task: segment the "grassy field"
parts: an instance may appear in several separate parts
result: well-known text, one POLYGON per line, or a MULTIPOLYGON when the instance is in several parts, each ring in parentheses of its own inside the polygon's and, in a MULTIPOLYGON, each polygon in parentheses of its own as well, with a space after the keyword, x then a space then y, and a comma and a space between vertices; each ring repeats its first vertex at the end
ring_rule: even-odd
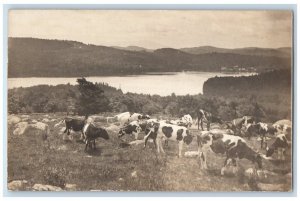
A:
MULTIPOLYGON (((248 180, 241 174, 238 176, 221 176, 220 171, 225 159, 223 155, 217 155, 213 153, 209 154, 208 162, 209 170, 201 170, 198 158, 177 158, 178 148, 176 142, 169 142, 169 146, 165 148, 166 155, 158 155, 154 147, 153 143, 148 143, 148 147, 144 150, 142 144, 125 147, 120 146, 124 141, 128 142, 134 139, 127 135, 121 140, 117 138, 118 128, 116 125, 109 125, 104 122, 97 122, 96 125, 106 128, 110 136, 110 140, 97 139, 96 143, 97 149, 94 151, 84 152, 85 144, 78 141, 80 134, 73 133, 73 140, 66 140, 61 131, 64 126, 64 124, 54 128, 54 124, 63 119, 64 115, 50 114, 45 116, 45 114, 32 114, 25 120, 29 122, 33 120, 40 121, 45 118, 49 119, 50 135, 46 141, 40 130, 32 129, 27 129, 23 135, 13 135, 14 125, 8 125, 8 182, 15 180, 28 180, 27 187, 21 190, 30 190, 35 183, 48 184, 64 188, 66 184, 74 184, 77 186, 71 190, 82 191, 98 190, 103 191, 113 190, 116 191, 241 191, 264 190, 278 190, 287 191, 291 191, 291 179, 287 174, 291 172, 291 160, 288 159, 284 162, 269 161, 263 160, 263 168, 273 173, 276 176, 268 177, 260 181, 262 187, 254 188, 250 185, 248 180), (278 186, 276 188, 272 188, 272 185, 278 186)), ((240 170, 244 170, 254 166, 252 163, 244 159, 239 161, 240 170)), ((183 151, 196 151, 197 149, 195 138, 189 147, 185 147, 183 151)), ((254 138, 247 142, 258 150, 259 150, 260 143, 254 138)), ((191 131, 195 135, 198 131, 193 127, 191 131)), ((142 139, 143 135, 138 136, 142 139)))

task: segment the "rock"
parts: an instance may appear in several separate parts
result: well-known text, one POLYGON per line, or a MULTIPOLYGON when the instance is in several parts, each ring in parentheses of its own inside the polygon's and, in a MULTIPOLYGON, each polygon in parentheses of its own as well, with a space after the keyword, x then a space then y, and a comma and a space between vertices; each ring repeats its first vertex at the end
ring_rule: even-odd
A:
POLYGON ((62 134, 64 134, 65 128, 61 128, 59 132, 60 136, 62 134))
POLYGON ((31 188, 35 191, 62 191, 62 188, 55 186, 49 185, 37 184, 33 184, 35 185, 31 188))
POLYGON ((36 122, 38 123, 28 125, 32 128, 33 128, 43 131, 47 131, 49 127, 47 124, 40 122, 36 122))
POLYGON ((65 145, 61 145, 63 146, 59 146, 57 149, 57 150, 64 151, 68 150, 67 146, 65 145))
POLYGON ((13 132, 14 135, 23 135, 25 131, 28 127, 28 123, 26 122, 20 122, 16 124, 16 127, 14 131, 13 132))
POLYGON ((54 129, 55 128, 62 124, 64 122, 61 121, 57 123, 54 125, 54 129))
POLYGON ((199 155, 198 151, 188 151, 184 153, 184 156, 187 157, 197 157, 199 155))
POLYGON ((123 178, 119 178, 118 181, 124 181, 124 179, 123 178))
POLYGON ((137 178, 137 171, 133 171, 131 174, 131 177, 136 178, 137 178))
POLYGON ((18 123, 21 122, 21 118, 18 117, 13 115, 9 115, 7 119, 7 121, 9 125, 13 125, 18 123))
POLYGON ((135 140, 128 143, 131 145, 135 145, 144 144, 144 140, 135 140))
POLYGON ((21 115, 21 118, 29 118, 31 116, 27 115, 21 115))
POLYGON ((30 122, 33 123, 37 123, 38 121, 34 119, 30 122))
POLYGON ((278 174, 275 173, 267 170, 257 170, 253 168, 248 168, 246 171, 245 169, 244 176, 249 179, 253 178, 259 180, 259 181, 263 181, 271 177, 271 178, 275 178, 278 177, 278 174))
POLYGON ((15 191, 17 191, 24 190, 26 186, 28 183, 28 181, 24 180, 15 180, 8 183, 8 190, 15 191))
POLYGON ((231 165, 229 166, 222 167, 221 171, 221 175, 225 176, 234 177, 232 176, 237 176, 239 171, 239 168, 240 167, 231 165))
POLYGON ((70 191, 76 191, 76 189, 77 185, 75 184, 66 184, 64 189, 70 191))
POLYGON ((286 185, 284 184, 270 184, 262 183, 258 183, 258 188, 262 191, 285 191, 286 185))
POLYGON ((45 118, 41 121, 47 123, 49 122, 49 119, 45 118))

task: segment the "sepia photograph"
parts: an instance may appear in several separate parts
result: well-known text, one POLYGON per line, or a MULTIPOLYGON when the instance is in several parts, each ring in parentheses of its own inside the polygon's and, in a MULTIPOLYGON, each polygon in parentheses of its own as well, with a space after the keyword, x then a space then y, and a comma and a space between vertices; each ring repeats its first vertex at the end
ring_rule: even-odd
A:
POLYGON ((28 9, 9 9, 7 19, 7 123, 7 190, 11 192, 20 191, 74 191, 157 192, 293 192, 293 71, 294 67, 293 46, 293 10, 140 10, 28 9))

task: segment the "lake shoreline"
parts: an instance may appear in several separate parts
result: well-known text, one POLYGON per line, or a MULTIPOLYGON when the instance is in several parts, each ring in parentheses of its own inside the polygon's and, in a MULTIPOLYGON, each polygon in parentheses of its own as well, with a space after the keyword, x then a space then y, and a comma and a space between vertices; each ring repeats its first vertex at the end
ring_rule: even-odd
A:
MULTIPOLYGON (((203 86, 204 82, 213 77, 232 77, 249 76, 257 74, 255 73, 230 73, 210 72, 188 71, 183 72, 160 72, 153 74, 139 75, 117 76, 96 76, 84 77, 89 81, 95 83, 104 83, 117 89, 121 89, 125 93, 129 92, 136 93, 166 96, 174 93, 178 95, 186 95, 188 94, 193 95, 198 94, 203 92, 203 86)), ((23 77, 21 78, 9 78, 7 83, 8 89, 16 88, 21 87, 28 87, 40 85, 49 85, 53 86, 63 84, 77 85, 76 80, 82 77, 23 77)))
POLYGON ((18 78, 72 78, 77 77, 79 78, 84 77, 88 78, 89 77, 130 77, 148 75, 172 75, 180 73, 195 74, 208 73, 212 73, 231 74, 243 74, 247 73, 252 74, 257 74, 260 72, 252 71, 170 71, 166 72, 164 71, 160 72, 154 71, 156 72, 151 72, 135 73, 129 74, 131 73, 126 74, 124 73, 116 74, 118 73, 110 74, 92 75, 76 76, 72 75, 68 76, 65 75, 61 76, 46 76, 48 75, 42 76, 16 76, 12 77, 8 76, 7 78, 9 79, 18 78))

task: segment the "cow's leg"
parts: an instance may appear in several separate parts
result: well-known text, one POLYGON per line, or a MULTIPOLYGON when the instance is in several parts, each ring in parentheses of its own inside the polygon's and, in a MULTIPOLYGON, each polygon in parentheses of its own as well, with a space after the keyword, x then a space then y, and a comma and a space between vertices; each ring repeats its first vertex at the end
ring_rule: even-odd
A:
MULTIPOLYGON (((147 142, 149 137, 151 133, 151 131, 149 131, 149 132, 144 138, 144 148, 146 148, 147 142)), ((153 141, 155 141, 154 138, 153 141)), ((156 142, 155 143, 156 145, 156 142)))
POLYGON ((160 149, 161 139, 157 139, 157 146, 158 144, 157 148, 157 152, 160 153, 160 149))
POLYGON ((165 153, 165 152, 162 145, 162 138, 158 138, 158 153, 160 153, 160 150, 164 155, 165 153))
POLYGON ((210 121, 207 121, 207 129, 209 132, 210 128, 210 121))
POLYGON ((200 122, 201 124, 201 129, 204 130, 203 127, 203 119, 199 120, 202 122, 200 122))
POLYGON ((182 156, 183 142, 183 140, 182 140, 178 142, 179 150, 179 158, 183 157, 182 156))
POLYGON ((198 131, 199 129, 199 121, 200 121, 198 116, 197 121, 198 131))
POLYGON ((207 150, 204 150, 202 153, 202 157, 201 155, 203 162, 203 169, 208 169, 207 164, 207 150))
POLYGON ((133 134, 135 138, 136 141, 138 139, 138 135, 139 133, 138 132, 134 132, 133 134))
POLYGON ((86 145, 84 150, 86 153, 88 145, 89 144, 88 141, 86 141, 86 145))
POLYGON ((96 149, 96 147, 95 140, 93 141, 94 149, 96 149))

